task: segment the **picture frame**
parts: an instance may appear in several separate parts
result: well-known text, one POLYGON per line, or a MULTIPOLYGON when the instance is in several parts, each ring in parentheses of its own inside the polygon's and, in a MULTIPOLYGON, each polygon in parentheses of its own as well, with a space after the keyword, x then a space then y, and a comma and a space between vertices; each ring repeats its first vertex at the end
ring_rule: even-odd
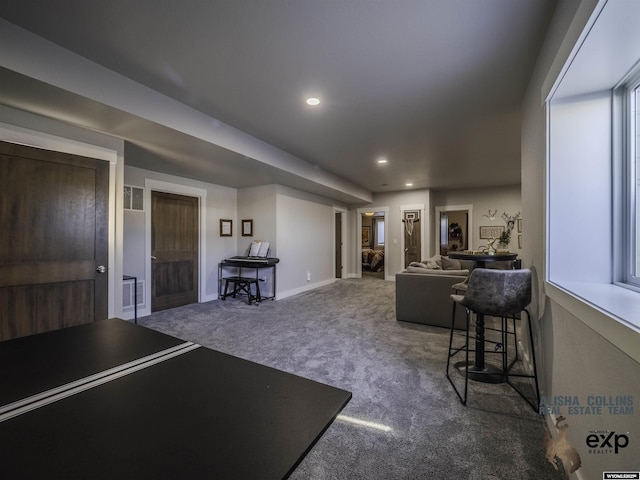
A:
POLYGON ((521 249, 522 249, 522 236, 520 233, 518 236, 518 248, 521 249))
POLYGON ((505 231, 505 226, 480 226, 479 229, 480 229, 479 234, 480 232, 479 239, 492 239, 499 238, 501 234, 505 231))
POLYGON ((220 236, 223 237, 231 237, 232 235, 232 224, 234 222, 230 219, 220 219, 220 236))
POLYGON ((370 235, 371 227, 369 226, 362 226, 362 246, 365 247, 370 247, 370 235))
POLYGON ((241 235, 244 236, 253 236, 253 220, 251 219, 243 219, 242 222, 242 231, 241 235))
POLYGON ((518 233, 522 233, 522 220, 523 219, 519 218, 517 220, 517 231, 518 233))

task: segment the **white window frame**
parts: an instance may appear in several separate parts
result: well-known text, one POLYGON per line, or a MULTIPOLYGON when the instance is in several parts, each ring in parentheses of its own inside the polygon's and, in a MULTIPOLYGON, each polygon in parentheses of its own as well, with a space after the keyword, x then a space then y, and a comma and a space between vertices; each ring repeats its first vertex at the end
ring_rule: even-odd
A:
POLYGON ((384 246, 385 244, 385 228, 386 230, 385 221, 385 217, 380 218, 380 217, 376 219, 376 246, 384 246))
POLYGON ((621 78, 627 78, 640 66, 640 30, 635 23, 625 19, 640 18, 640 2, 610 2, 603 0, 595 7, 568 57, 563 60, 565 66, 556 65, 551 69, 543 90, 547 116, 547 140, 545 236, 546 254, 544 289, 548 297, 636 361, 640 361, 640 292, 622 285, 624 241, 623 226, 629 217, 622 192, 625 157, 628 153, 622 113, 624 102, 617 93, 621 78))
POLYGON ((617 198, 615 203, 619 203, 619 215, 620 219, 614 228, 615 241, 614 274, 614 283, 640 292, 640 270, 638 266, 638 244, 640 232, 640 223, 638 219, 638 196, 640 192, 637 187, 637 166, 638 162, 640 125, 637 119, 637 106, 640 101, 640 68, 635 68, 631 74, 614 90, 614 107, 613 111, 614 119, 614 148, 614 193, 617 198))

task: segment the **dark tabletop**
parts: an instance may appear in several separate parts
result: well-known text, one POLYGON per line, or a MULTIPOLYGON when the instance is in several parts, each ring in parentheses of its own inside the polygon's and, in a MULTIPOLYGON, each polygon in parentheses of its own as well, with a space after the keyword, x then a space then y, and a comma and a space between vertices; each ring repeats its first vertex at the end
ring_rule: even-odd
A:
POLYGON ((450 257, 456 259, 472 260, 477 262, 500 261, 504 261, 515 260, 517 257, 517 253, 507 253, 485 254, 478 254, 459 252, 455 252, 451 251, 446 254, 450 257))
MULTIPOLYGON (((352 397, 349 392, 196 345, 188 352, 12 418, 0 422, 0 462, 4 478, 105 478, 167 479, 184 478, 239 479, 274 479, 288 477, 352 397)), ((39 389, 25 384, 39 384, 45 389, 58 382, 94 371, 148 352, 178 345, 184 341, 121 321, 113 320, 0 343, 1 375, 4 395, 2 404, 16 397, 12 383, 23 394, 39 389), (139 353, 131 353, 133 343, 139 345, 139 353)))

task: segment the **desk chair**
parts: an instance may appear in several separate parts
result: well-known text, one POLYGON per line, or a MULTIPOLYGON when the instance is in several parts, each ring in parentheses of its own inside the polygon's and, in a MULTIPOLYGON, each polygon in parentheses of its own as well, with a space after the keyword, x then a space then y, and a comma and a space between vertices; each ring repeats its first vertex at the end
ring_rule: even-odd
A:
MULTIPOLYGON (((490 342, 495 344, 494 350, 488 353, 499 353, 502 358, 502 366, 498 381, 481 379, 482 375, 495 376, 495 373, 485 369, 473 371, 474 378, 491 383, 506 381, 537 413, 539 402, 539 390, 530 314, 526 308, 531 302, 531 271, 527 269, 515 270, 500 270, 477 268, 472 271, 464 295, 455 294, 451 295, 454 305, 459 304, 466 309, 466 325, 463 345, 453 346, 454 331, 453 316, 451 326, 446 372, 446 376, 463 405, 466 405, 467 399, 469 372, 471 365, 469 361, 469 351, 479 354, 478 347, 474 350, 469 348, 470 319, 473 312, 480 317, 476 329, 476 340, 480 335, 482 339, 481 355, 484 359, 484 315, 501 318, 501 326, 499 330, 502 342, 490 342), (533 374, 520 374, 511 372, 518 359, 516 329, 515 321, 521 318, 522 311, 527 314, 527 319, 533 374), (465 380, 463 395, 459 391, 450 375, 451 359, 463 351, 466 357, 463 363, 465 380), (535 391, 535 403, 522 392, 520 388, 511 381, 511 377, 533 378, 535 391), (508 335, 513 335, 516 355, 512 361, 508 363, 508 335), (513 330, 510 331, 508 321, 513 320, 513 330)), ((463 290, 462 286, 458 285, 454 289, 463 290)))

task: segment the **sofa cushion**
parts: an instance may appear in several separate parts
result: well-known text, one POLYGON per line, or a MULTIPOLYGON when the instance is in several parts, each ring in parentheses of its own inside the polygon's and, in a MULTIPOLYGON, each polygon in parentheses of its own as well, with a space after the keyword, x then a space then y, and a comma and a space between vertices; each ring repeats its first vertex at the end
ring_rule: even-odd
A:
POLYGON ((426 265, 426 269, 427 268, 434 270, 441 270, 442 268, 441 257, 440 255, 434 255, 434 256, 421 262, 417 262, 415 263, 420 263, 426 265))
POLYGON ((413 267, 420 268, 428 270, 443 270, 439 266, 433 263, 413 262, 411 262, 408 266, 413 267))
POLYGON ((461 270, 462 268, 460 260, 450 258, 447 256, 442 256, 441 258, 441 262, 443 270, 461 270))
MULTIPOLYGON (((469 270, 462 269, 456 270, 440 270, 430 269, 416 266, 412 266, 411 263, 404 272, 410 273, 414 273, 430 275, 444 275, 465 276, 469 274, 469 270)), ((413 263, 418 263, 417 261, 413 263)))

